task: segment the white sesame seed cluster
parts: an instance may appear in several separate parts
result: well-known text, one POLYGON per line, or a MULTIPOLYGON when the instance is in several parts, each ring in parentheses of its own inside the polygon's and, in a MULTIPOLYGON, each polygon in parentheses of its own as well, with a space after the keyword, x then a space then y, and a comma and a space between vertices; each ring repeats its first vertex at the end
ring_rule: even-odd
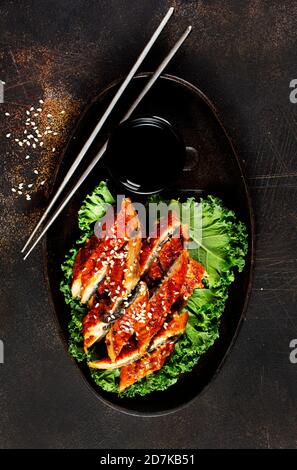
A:
MULTIPOLYGON (((39 153, 38 152, 44 148, 52 153, 56 153, 56 147, 52 145, 51 137, 59 135, 57 131, 53 129, 54 119, 53 114, 49 113, 45 114, 43 107, 44 103, 44 99, 39 99, 37 106, 32 106, 28 109, 25 110, 24 119, 21 125, 22 129, 18 131, 18 135, 14 136, 10 131, 5 134, 6 138, 10 140, 12 144, 17 145, 20 151, 23 151, 24 160, 28 161, 39 153), (43 125, 45 117, 47 125, 43 125)), ((39 173, 38 169, 33 167, 32 172, 32 179, 28 182, 23 181, 12 186, 11 190, 15 195, 24 196, 27 201, 31 201, 31 194, 37 187, 42 186, 46 183, 46 179, 41 179, 39 173)), ((11 114, 7 111, 4 113, 5 119, 11 118, 11 114)), ((61 110, 59 114, 65 114, 65 110, 61 110)))

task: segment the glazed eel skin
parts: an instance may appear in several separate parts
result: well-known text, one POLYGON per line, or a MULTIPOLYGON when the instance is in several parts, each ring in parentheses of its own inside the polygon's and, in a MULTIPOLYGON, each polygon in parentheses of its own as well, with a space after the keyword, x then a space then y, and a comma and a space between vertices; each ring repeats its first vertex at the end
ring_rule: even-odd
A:
POLYGON ((203 280, 206 275, 204 267, 190 257, 186 248, 189 237, 187 226, 182 225, 176 213, 171 211, 167 216, 155 221, 154 235, 146 239, 142 233, 140 220, 130 198, 124 198, 111 226, 106 228, 103 237, 99 239, 94 235, 88 239, 78 253, 73 266, 72 295, 79 298, 83 304, 87 304, 88 311, 83 320, 84 348, 86 352, 91 348, 96 358, 96 344, 105 338, 106 356, 100 356, 88 363, 89 367, 99 369, 120 369, 119 393, 137 381, 162 368, 166 360, 173 351, 177 340, 185 331, 189 315, 184 309, 187 300, 195 289, 203 287, 203 280))

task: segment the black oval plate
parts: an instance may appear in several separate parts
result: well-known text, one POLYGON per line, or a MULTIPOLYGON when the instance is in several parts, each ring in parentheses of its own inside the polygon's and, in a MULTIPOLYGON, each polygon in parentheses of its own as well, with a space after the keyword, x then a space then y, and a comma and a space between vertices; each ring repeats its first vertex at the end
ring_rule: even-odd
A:
MULTIPOLYGON (((134 115, 156 115, 167 119, 181 132, 188 150, 186 167, 178 183, 178 194, 186 196, 190 195, 213 194, 221 198, 227 207, 234 210, 238 217, 247 225, 249 234, 249 250, 244 271, 237 276, 230 289, 230 295, 222 318, 219 338, 215 343, 202 357, 199 363, 192 372, 181 376, 176 384, 163 392, 155 392, 145 397, 119 399, 116 395, 104 392, 92 382, 87 365, 79 365, 80 370, 100 399, 119 410, 132 414, 151 415, 167 413, 188 403, 208 384, 220 367, 235 338, 246 307, 250 291, 254 249, 254 235, 252 209, 240 163, 232 144, 211 101, 196 87, 174 76, 165 75, 160 78, 140 105, 134 115)), ((59 284, 62 277, 60 266, 67 252, 79 235, 77 224, 77 212, 84 197, 103 179, 107 177, 107 172, 102 161, 84 183, 49 232, 45 249, 47 276, 53 301, 66 346, 68 339, 68 323, 71 315, 59 289, 59 284)), ((91 104, 81 118, 75 129, 63 156, 56 178, 55 190, 69 166, 106 108, 120 83, 116 82, 103 91, 91 104)), ((86 159, 86 165, 104 141, 108 134, 120 120, 128 107, 147 81, 148 74, 141 74, 134 78, 121 101, 114 111, 86 159)))

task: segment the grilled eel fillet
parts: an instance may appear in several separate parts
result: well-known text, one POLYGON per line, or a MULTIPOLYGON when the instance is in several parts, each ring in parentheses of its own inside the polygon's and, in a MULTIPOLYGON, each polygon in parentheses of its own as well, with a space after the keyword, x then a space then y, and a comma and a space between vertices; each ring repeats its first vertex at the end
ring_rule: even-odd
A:
MULTIPOLYGON (((117 362, 117 367, 119 367, 117 359, 125 345, 127 345, 129 340, 134 333, 137 339, 139 329, 143 324, 145 322, 148 299, 148 290, 145 283, 141 282, 139 285, 139 290, 134 300, 131 304, 125 311, 122 317, 113 324, 106 338, 106 342, 108 354, 112 362, 117 362)), ((205 270, 201 264, 190 258, 188 265, 185 280, 180 292, 179 297, 182 301, 183 304, 196 288, 204 288, 202 280, 205 275, 205 270)), ((129 360, 134 360, 140 356, 134 353, 134 350, 131 356, 126 353, 119 358, 120 364, 124 361, 129 360)), ((158 333, 154 340, 160 337, 160 333, 158 333)))
POLYGON ((120 374, 119 391, 122 392, 127 388, 139 380, 150 374, 159 370, 162 368, 167 358, 172 352, 175 345, 174 341, 167 341, 151 353, 128 365, 121 368, 120 374))
POLYGON ((179 298, 180 292, 185 280, 189 258, 189 253, 184 249, 180 255, 168 271, 167 275, 162 281, 160 286, 153 296, 149 300, 147 309, 145 322, 141 324, 137 334, 138 346, 141 353, 144 353, 148 347, 151 340, 161 328, 167 315, 170 311, 172 306, 177 300, 179 298))
MULTIPOLYGON (((188 252, 184 250, 172 266, 156 292, 147 303, 143 310, 137 312, 133 319, 132 310, 130 310, 131 317, 124 314, 123 321, 130 320, 130 329, 125 329, 127 336, 131 337, 134 332, 137 339, 137 348, 133 349, 129 361, 130 362, 143 355, 149 347, 152 339, 159 331, 162 327, 166 317, 170 311, 172 306, 179 297, 186 275, 189 258, 188 252), (133 323, 133 332, 132 329, 132 321, 133 323)), ((116 337, 111 334, 108 338, 107 345, 113 359, 114 359, 118 341, 121 349, 123 345, 121 335, 116 337)), ((118 360, 114 360, 115 367, 119 367, 118 360)), ((99 361, 99 367, 100 369, 103 361, 99 361)), ((95 367, 93 362, 91 367, 95 367)))
POLYGON ((155 259, 158 255, 163 245, 175 234, 176 238, 188 238, 187 230, 181 224, 177 214, 173 211, 170 211, 167 218, 161 219, 154 224, 155 225, 153 237, 149 237, 143 241, 142 248, 140 256, 140 270, 142 276, 147 272, 155 259))
MULTIPOLYGON (((171 320, 167 323, 166 328, 162 328, 154 338, 149 347, 148 351, 145 355, 147 358, 151 352, 157 349, 169 340, 180 336, 185 330, 188 319, 188 312, 183 312, 180 314, 174 313, 171 320)), ((114 362, 110 358, 106 358, 96 361, 92 361, 88 363, 89 367, 99 369, 107 369, 107 370, 119 368, 128 365, 138 360, 143 356, 138 347, 131 348, 128 344, 127 347, 123 348, 121 353, 114 362)))
POLYGON ((104 337, 110 327, 110 325, 116 318, 116 313, 120 310, 119 314, 123 313, 121 307, 138 282, 141 274, 149 267, 148 258, 153 262, 152 251, 155 252, 155 256, 169 237, 180 227, 180 223, 175 213, 170 213, 168 217, 168 225, 161 221, 158 222, 158 238, 145 249, 141 245, 140 223, 138 217, 134 216, 132 220, 137 223, 137 227, 133 226, 134 231, 138 230, 137 235, 130 239, 124 248, 114 255, 114 259, 110 261, 107 274, 104 282, 100 284, 98 289, 99 299, 98 303, 93 301, 91 309, 83 321, 83 327, 84 345, 85 351, 97 341, 104 337), (118 260, 123 257, 126 246, 128 246, 125 264, 118 260), (145 256, 141 259, 141 255, 145 252, 145 256))
POLYGON ((72 289, 72 297, 77 298, 75 297, 80 297, 81 291, 81 282, 82 272, 85 266, 100 243, 100 241, 94 233, 89 239, 87 239, 84 245, 78 252, 74 262, 73 269, 73 277, 71 291, 72 289))
POLYGON ((139 326, 146 318, 146 311, 149 298, 149 292, 146 283, 141 281, 139 284, 136 295, 130 305, 126 308, 122 317, 115 322, 112 326, 106 337, 106 342, 108 354, 112 361, 115 361, 118 356, 133 334, 138 330, 139 326))
POLYGON ((85 351, 96 342, 103 338, 109 329, 111 324, 116 318, 116 316, 121 314, 123 308, 128 301, 129 296, 137 284, 140 278, 139 257, 141 246, 141 241, 140 220, 136 218, 138 226, 138 230, 136 235, 130 238, 122 250, 114 254, 112 259, 109 262, 108 269, 105 280, 100 285, 98 289, 98 299, 93 300, 91 309, 83 320, 83 327, 84 347, 85 351))
POLYGON ((147 280, 149 283, 159 281, 169 269, 173 263, 181 253, 184 247, 184 242, 183 238, 177 238, 173 236, 163 245, 158 254, 150 266, 146 275, 147 280))
MULTIPOLYGON (((179 298, 186 275, 187 252, 185 250, 179 262, 176 261, 172 268, 154 296, 149 301, 149 293, 146 284, 142 281, 138 294, 132 303, 125 311, 122 317, 113 324, 106 338, 107 352, 113 362, 119 354, 123 347, 129 340, 134 333, 137 340, 141 339, 145 334, 146 339, 144 344, 138 343, 143 352, 146 349, 151 339, 150 332, 154 336, 162 326, 162 318, 165 318, 170 311, 172 304, 179 298), (157 328, 152 328, 149 322, 153 319, 153 314, 159 317, 160 323, 154 322, 157 328)), ((167 255, 171 251, 164 245, 161 251, 164 251, 164 259, 167 264, 169 259, 167 255)), ((172 239, 167 242, 169 246, 173 243, 179 239, 172 239)))
POLYGON ((174 302, 178 299, 186 274, 188 259, 188 253, 183 250, 181 254, 171 267, 156 293, 149 300, 149 293, 146 284, 142 281, 138 294, 130 305, 124 312, 121 318, 115 322, 107 336, 106 340, 108 355, 114 361, 121 351, 126 342, 135 334, 141 354, 147 349, 152 338, 160 329, 174 302))
MULTIPOLYGON (((123 347, 129 340, 132 335, 136 332, 136 337, 141 324, 145 322, 147 305, 149 300, 149 293, 146 282, 141 281, 138 286, 138 290, 132 302, 125 310, 122 317, 113 324, 106 337, 106 343, 109 357, 114 361, 121 351, 123 347)), ((145 277, 154 282, 160 280, 183 250, 183 240, 180 238, 170 238, 162 247, 158 255, 152 263, 145 277)))
POLYGON ((199 288, 204 288, 203 280, 207 275, 205 268, 198 262, 190 257, 184 284, 183 285, 180 295, 185 302, 192 294, 194 289, 199 288))
POLYGON ((105 276, 108 268, 108 264, 113 254, 123 247, 126 241, 137 225, 137 215, 130 199, 127 198, 122 201, 121 207, 117 215, 114 223, 111 227, 107 228, 107 233, 105 239, 98 239, 94 234, 79 251, 75 260, 73 271, 72 292, 72 296, 81 298, 81 303, 86 303, 105 276))

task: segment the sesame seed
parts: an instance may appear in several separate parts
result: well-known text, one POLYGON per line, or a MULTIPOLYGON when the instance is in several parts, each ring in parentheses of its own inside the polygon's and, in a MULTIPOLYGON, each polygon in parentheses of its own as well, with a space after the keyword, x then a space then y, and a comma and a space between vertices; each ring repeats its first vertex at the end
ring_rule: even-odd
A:
POLYGON ((26 113, 28 115, 30 115, 30 111, 27 110, 26 113))
POLYGON ((37 117, 38 115, 38 113, 34 113, 34 117, 37 117))
POLYGON ((28 183, 28 188, 34 187, 33 186, 33 184, 31 182, 29 185, 28 183))
POLYGON ((38 174, 38 170, 35 169, 34 172, 37 176, 38 174))
POLYGON ((23 142, 18 142, 19 147, 20 146, 23 146, 23 142))
POLYGON ((64 114, 65 112, 65 110, 63 110, 62 109, 61 114, 64 114))
POLYGON ((16 137, 15 142, 19 142, 19 138, 18 140, 16 137))
POLYGON ((30 111, 33 111, 34 109, 33 105, 30 109, 30 111))
MULTIPOLYGON (((45 184, 45 180, 44 180, 39 184, 44 185, 45 184)), ((98 270, 98 269, 97 268, 97 270, 98 270)))
POLYGON ((26 196, 26 200, 31 200, 31 196, 27 194, 26 196))
POLYGON ((36 144, 34 143, 32 144, 33 148, 36 148, 36 144))
POLYGON ((41 98, 39 101, 40 104, 44 104, 44 102, 41 98))
POLYGON ((52 147, 52 152, 55 152, 56 150, 55 146, 53 149, 52 147))
POLYGON ((44 143, 42 142, 40 142, 40 146, 43 146, 44 143))
POLYGON ((7 133, 9 134, 6 134, 6 138, 10 138, 11 137, 11 133, 7 133))
POLYGON ((27 154, 25 158, 26 160, 30 159, 30 156, 28 155, 27 154))
POLYGON ((39 112, 42 112, 42 108, 37 108, 38 113, 39 112))
POLYGON ((21 195, 22 193, 22 191, 18 191, 18 194, 21 195))
POLYGON ((52 114, 48 114, 47 117, 50 118, 52 117, 52 114))
POLYGON ((31 145, 29 141, 26 141, 27 146, 30 146, 31 145))
POLYGON ((5 116, 10 116, 10 113, 6 112, 5 111, 5 116))
POLYGON ((16 192, 16 189, 15 188, 11 188, 12 193, 13 192, 16 192))

